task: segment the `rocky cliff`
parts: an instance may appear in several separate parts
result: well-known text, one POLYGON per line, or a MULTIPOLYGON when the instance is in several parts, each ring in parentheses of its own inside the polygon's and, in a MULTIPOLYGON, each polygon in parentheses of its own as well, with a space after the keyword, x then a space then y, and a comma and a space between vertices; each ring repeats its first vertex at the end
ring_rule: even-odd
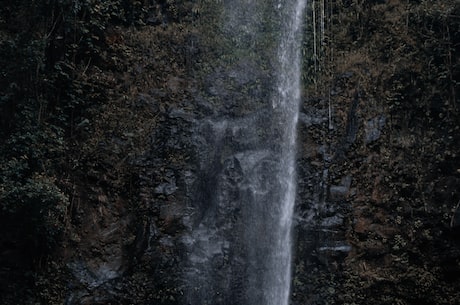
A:
MULTIPOLYGON (((1 90, 0 243, 0 299, 2 304, 182 304, 189 229, 206 207, 200 206, 212 190, 195 191, 213 182, 213 171, 220 163, 212 148, 212 124, 202 118, 247 113, 244 97, 249 92, 263 101, 271 77, 263 51, 246 54, 243 61, 232 51, 239 42, 225 41, 217 31, 221 1, 60 1, 36 2, 6 0, 0 16, 1 90)), ((458 94, 460 5, 455 1, 314 1, 310 3, 305 28, 303 93, 299 126, 298 183, 295 224, 295 255, 292 304, 458 304, 460 273, 460 164, 458 94)), ((228 176, 238 180, 238 164, 227 164, 228 176)), ((262 51, 271 43, 269 39, 260 42, 262 51)))

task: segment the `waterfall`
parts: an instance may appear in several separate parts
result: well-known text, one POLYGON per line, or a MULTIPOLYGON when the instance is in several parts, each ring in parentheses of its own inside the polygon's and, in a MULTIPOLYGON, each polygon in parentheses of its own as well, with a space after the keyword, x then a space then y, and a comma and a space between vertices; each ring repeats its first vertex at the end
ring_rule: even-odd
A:
POLYGON ((288 305, 290 292, 292 244, 291 229, 296 193, 295 171, 296 129, 300 96, 300 75, 301 71, 300 46, 305 0, 269 1, 227 0, 222 3, 223 32, 227 34, 232 44, 232 53, 221 57, 230 60, 220 64, 209 77, 208 98, 213 101, 216 114, 209 116, 198 122, 194 132, 199 166, 199 180, 196 184, 193 214, 190 224, 191 232, 183 241, 188 250, 188 266, 185 277, 186 294, 184 303, 192 305, 288 305))
POLYGON ((277 84, 278 94, 274 100, 274 107, 281 107, 281 112, 279 124, 285 127, 280 158, 280 171, 278 175, 281 184, 280 191, 283 195, 280 203, 281 211, 279 218, 279 223, 276 229, 275 245, 273 250, 275 254, 272 264, 273 268, 266 289, 270 292, 270 296, 266 304, 273 305, 289 305, 289 298, 291 279, 291 262, 292 242, 291 231, 296 192, 295 169, 296 135, 296 131, 301 93, 300 89, 301 67, 300 53, 301 29, 306 0, 295 0, 293 4, 287 4, 286 15, 282 20, 284 21, 281 39, 278 52, 279 67, 277 72, 278 78, 277 84))

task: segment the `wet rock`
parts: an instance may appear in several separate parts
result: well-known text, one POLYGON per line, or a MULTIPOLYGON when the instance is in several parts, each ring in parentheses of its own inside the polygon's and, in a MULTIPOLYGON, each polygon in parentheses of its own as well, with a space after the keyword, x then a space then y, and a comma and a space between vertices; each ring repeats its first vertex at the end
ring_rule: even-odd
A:
POLYGON ((347 187, 343 186, 331 186, 329 191, 330 197, 331 200, 335 200, 344 199, 346 196, 349 190, 347 187))
POLYGON ((328 245, 322 246, 318 249, 320 252, 325 251, 331 251, 348 253, 349 252, 353 249, 352 248, 349 244, 342 242, 338 242, 328 245))
POLYGON ((179 118, 184 120, 188 122, 194 122, 195 120, 194 115, 185 111, 182 109, 172 109, 169 113, 169 117, 172 118, 179 118))
POLYGON ((315 250, 316 256, 319 262, 324 265, 328 267, 328 269, 332 271, 336 271, 338 266, 338 262, 342 261, 348 254, 353 248, 345 241, 340 240, 338 241, 329 241, 322 244, 315 250))
POLYGON ((156 194, 161 194, 169 196, 170 195, 174 194, 178 188, 176 184, 176 180, 174 172, 171 170, 167 170, 162 178, 166 181, 165 182, 160 184, 155 187, 154 192, 156 194))
POLYGON ((382 115, 377 117, 376 117, 369 120, 365 122, 365 128, 364 126, 365 136, 365 143, 368 144, 378 140, 380 138, 382 129, 385 125, 386 121, 386 117, 382 115))
POLYGON ((92 304, 97 303, 100 301, 106 301, 111 297, 113 286, 111 282, 121 276, 121 270, 120 268, 122 264, 121 260, 116 259, 108 261, 103 261, 98 259, 94 259, 87 262, 83 261, 75 261, 67 264, 67 266, 74 276, 79 281, 79 285, 84 289, 73 289, 67 297, 66 303, 67 305, 86 304, 92 304))
POLYGON ((175 182, 171 182, 173 183, 163 183, 157 186, 154 190, 155 194, 171 195, 175 193, 177 189, 175 182))
POLYGON ((346 123, 345 130, 342 138, 335 149, 335 155, 333 159, 338 162, 344 159, 353 144, 355 143, 360 123, 359 121, 358 108, 360 101, 360 95, 358 91, 354 92, 354 97, 348 110, 347 118, 346 123))
POLYGON ((329 198, 334 201, 341 200, 345 199, 348 195, 350 191, 351 182, 352 178, 350 176, 346 176, 341 180, 341 184, 340 185, 336 185, 330 186, 329 191, 329 198))
POLYGON ((299 122, 307 127, 309 127, 313 125, 317 125, 322 123, 328 119, 325 117, 312 116, 312 115, 301 112, 299 114, 299 122))
POLYGON ((321 222, 321 226, 324 227, 331 227, 340 226, 343 224, 344 220, 343 215, 337 214, 339 215, 331 216, 333 217, 328 217, 322 220, 321 222))

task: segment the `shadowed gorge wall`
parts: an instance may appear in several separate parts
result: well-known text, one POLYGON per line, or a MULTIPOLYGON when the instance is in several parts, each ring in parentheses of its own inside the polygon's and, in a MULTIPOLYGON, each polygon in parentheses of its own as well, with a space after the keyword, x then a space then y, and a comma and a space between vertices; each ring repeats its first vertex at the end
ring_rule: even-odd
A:
MULTIPOLYGON (((205 215, 192 214, 194 203, 216 195, 212 188, 200 186, 199 177, 216 186, 238 184, 245 168, 238 155, 224 163, 209 150, 218 140, 219 123, 209 118, 235 115, 234 120, 258 121, 262 135, 271 128, 262 105, 271 95, 269 83, 277 77, 269 58, 277 40, 271 23, 262 23, 274 12, 257 5, 228 19, 242 22, 222 24, 222 12, 232 1, 75 1, 66 0, 41 2, 3 1, 0 16, 0 84, 0 304, 181 304, 187 287, 182 277, 187 263, 189 225, 205 215), (247 95, 258 97, 253 102, 262 114, 259 118, 249 115, 251 108, 245 101, 247 95), (258 24, 257 31, 244 31, 244 22, 258 24), (214 170, 225 171, 224 179, 213 181, 214 170), (232 30, 246 33, 245 39, 232 39, 232 30), (218 167, 199 168, 200 160, 207 160, 218 167), (196 137, 197 125, 208 138, 196 137), (258 32, 264 32, 264 39, 253 39, 258 32)), ((302 57, 304 62, 298 132, 297 191, 294 220, 294 253, 291 304, 455 304, 459 298, 459 149, 458 77, 459 65, 459 4, 455 1, 341 1, 311 0, 306 9, 302 57)), ((233 138, 230 132, 220 135, 240 149, 249 149, 251 137, 233 138)), ((224 156, 233 155, 225 144, 217 145, 224 156)), ((225 198, 234 198, 235 192, 230 188, 225 198)), ((229 229, 227 238, 234 238, 237 234, 229 229)), ((246 135, 244 128, 234 132, 246 135)))

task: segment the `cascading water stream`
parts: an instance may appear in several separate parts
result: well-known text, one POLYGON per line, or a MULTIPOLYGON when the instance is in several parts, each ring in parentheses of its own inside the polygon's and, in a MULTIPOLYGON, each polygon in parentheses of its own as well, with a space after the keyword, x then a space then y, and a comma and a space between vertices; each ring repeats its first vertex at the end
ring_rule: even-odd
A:
POLYGON ((279 123, 284 126, 284 137, 280 158, 281 163, 279 177, 281 185, 280 190, 283 195, 280 203, 281 213, 277 230, 276 242, 273 251, 275 252, 272 271, 270 285, 267 289, 271 294, 266 305, 285 305, 289 304, 291 277, 292 240, 291 233, 293 214, 296 194, 295 167, 296 137, 298 117, 301 94, 300 88, 301 70, 300 44, 302 39, 301 32, 304 12, 306 4, 306 0, 295 0, 292 4, 288 3, 283 20, 281 41, 278 51, 279 68, 277 72, 278 78, 277 84, 278 88, 278 96, 273 105, 282 109, 279 123))
MULTIPOLYGON (((195 133, 197 142, 201 143, 199 155, 200 178, 195 201, 195 214, 190 236, 185 242, 189 250, 189 267, 186 273, 186 305, 289 305, 292 247, 291 228, 296 194, 295 169, 296 133, 300 95, 300 76, 301 70, 300 49, 302 26, 306 0, 287 0, 283 2, 269 3, 262 1, 226 0, 223 16, 234 41, 244 46, 237 50, 243 58, 237 58, 238 64, 214 77, 214 84, 221 79, 229 83, 240 82, 242 87, 258 88, 257 84, 264 83, 263 89, 234 94, 217 92, 213 98, 223 103, 234 103, 240 97, 245 106, 237 105, 225 113, 204 119, 198 124, 195 133), (254 54, 258 54, 257 46, 271 24, 265 20, 268 16, 276 16, 276 38, 276 45, 267 61, 271 63, 270 72, 248 69, 248 63, 256 62, 254 54), (250 41, 244 41, 239 35, 246 37, 250 41), (265 77, 268 72, 272 77, 265 77), (260 14, 262 10, 269 13, 260 14)), ((226 104, 220 108, 225 109, 231 108, 226 104)))

